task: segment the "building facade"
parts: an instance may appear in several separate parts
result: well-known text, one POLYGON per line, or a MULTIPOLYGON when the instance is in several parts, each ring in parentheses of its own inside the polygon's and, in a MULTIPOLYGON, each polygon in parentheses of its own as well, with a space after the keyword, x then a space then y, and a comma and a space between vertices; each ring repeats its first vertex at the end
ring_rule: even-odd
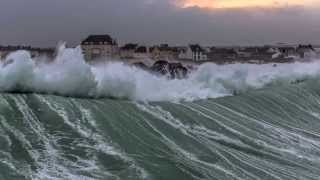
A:
POLYGON ((134 57, 135 52, 138 46, 138 44, 134 44, 130 43, 128 44, 127 44, 120 48, 120 58, 123 59, 133 59, 134 57))
POLYGON ((171 47, 167 44, 162 44, 159 46, 154 46, 150 48, 150 57, 155 60, 165 60, 167 61, 174 60, 178 59, 179 51, 180 50, 176 47, 171 47))
POLYGON ((112 38, 108 35, 91 35, 85 39, 81 44, 82 49, 84 54, 84 58, 88 61, 92 61, 93 60, 107 57, 111 58, 116 57, 120 54, 119 53, 118 45, 115 39, 112 38))
POLYGON ((0 59, 5 59, 9 54, 14 52, 17 51, 23 50, 24 51, 28 51, 30 54, 31 58, 42 57, 54 58, 54 57, 56 53, 54 48, 36 48, 29 46, 0 46, 0 59))
POLYGON ((300 58, 305 59, 310 59, 316 56, 316 54, 315 50, 312 45, 300 45, 296 48, 297 54, 298 54, 300 58))
POLYGON ((149 48, 145 46, 141 46, 137 47, 134 53, 134 58, 137 59, 148 59, 150 57, 149 52, 149 48))
POLYGON ((197 44, 193 45, 189 45, 187 49, 181 50, 180 51, 179 56, 178 54, 179 59, 191 60, 196 61, 207 61, 208 59, 207 53, 206 50, 199 45, 197 44))

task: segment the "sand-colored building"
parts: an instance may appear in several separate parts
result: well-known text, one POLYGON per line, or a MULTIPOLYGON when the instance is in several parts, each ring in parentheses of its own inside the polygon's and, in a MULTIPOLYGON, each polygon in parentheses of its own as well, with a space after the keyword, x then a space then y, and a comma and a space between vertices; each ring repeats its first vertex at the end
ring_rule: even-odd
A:
POLYGON ((107 57, 109 58, 113 58, 118 56, 119 54, 119 50, 118 45, 115 39, 112 38, 108 35, 90 35, 83 41, 82 41, 81 45, 84 55, 84 56, 87 61, 91 61, 95 59, 99 59, 107 57))
POLYGON ((138 48, 138 44, 128 43, 130 44, 127 44, 120 48, 120 58, 123 59, 134 59, 134 55, 137 48, 138 48))

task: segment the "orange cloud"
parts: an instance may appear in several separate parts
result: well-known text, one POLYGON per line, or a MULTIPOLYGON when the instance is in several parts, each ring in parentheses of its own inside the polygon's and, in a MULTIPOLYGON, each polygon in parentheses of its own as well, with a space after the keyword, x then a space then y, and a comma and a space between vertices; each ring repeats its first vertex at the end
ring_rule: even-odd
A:
MULTIPOLYGON (((313 3, 317 0, 183 0, 182 5, 183 8, 193 7, 208 8, 215 8, 213 9, 220 8, 243 8, 262 7, 268 7, 272 8, 273 7, 294 6, 304 6, 313 3)), ((315 3, 318 4, 320 3, 315 3)))

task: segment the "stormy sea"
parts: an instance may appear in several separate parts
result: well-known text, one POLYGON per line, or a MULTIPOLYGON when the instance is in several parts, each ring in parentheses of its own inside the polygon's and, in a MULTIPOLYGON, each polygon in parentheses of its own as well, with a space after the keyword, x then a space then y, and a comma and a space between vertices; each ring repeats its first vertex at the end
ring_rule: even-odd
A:
POLYGON ((165 77, 153 75, 137 68, 114 62, 92 66, 85 63, 80 48, 71 49, 60 47, 57 57, 49 63, 42 63, 41 59, 34 60, 27 51, 19 51, 11 54, 0 62, 0 180, 112 180, 124 179, 169 180, 232 180, 236 179, 315 180, 320 179, 320 80, 320 60, 307 63, 273 64, 256 65, 250 64, 235 64, 225 65, 203 64, 184 79, 169 79, 165 77))

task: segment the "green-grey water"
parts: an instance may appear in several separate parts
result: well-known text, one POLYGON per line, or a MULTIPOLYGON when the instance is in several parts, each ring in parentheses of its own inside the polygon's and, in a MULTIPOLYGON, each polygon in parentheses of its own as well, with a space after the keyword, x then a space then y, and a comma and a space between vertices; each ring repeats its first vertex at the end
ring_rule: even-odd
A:
POLYGON ((237 96, 192 102, 172 103, 168 102, 150 103, 140 103, 131 101, 104 99, 81 99, 49 95, 31 94, 11 94, 1 93, 0 98, 0 180, 59 179, 78 179, 82 180, 91 179, 142 179, 171 180, 206 179, 210 180, 247 179, 270 179, 281 180, 306 179, 315 180, 320 179, 320 86, 311 81, 299 84, 268 88, 261 90, 248 92, 237 96))

